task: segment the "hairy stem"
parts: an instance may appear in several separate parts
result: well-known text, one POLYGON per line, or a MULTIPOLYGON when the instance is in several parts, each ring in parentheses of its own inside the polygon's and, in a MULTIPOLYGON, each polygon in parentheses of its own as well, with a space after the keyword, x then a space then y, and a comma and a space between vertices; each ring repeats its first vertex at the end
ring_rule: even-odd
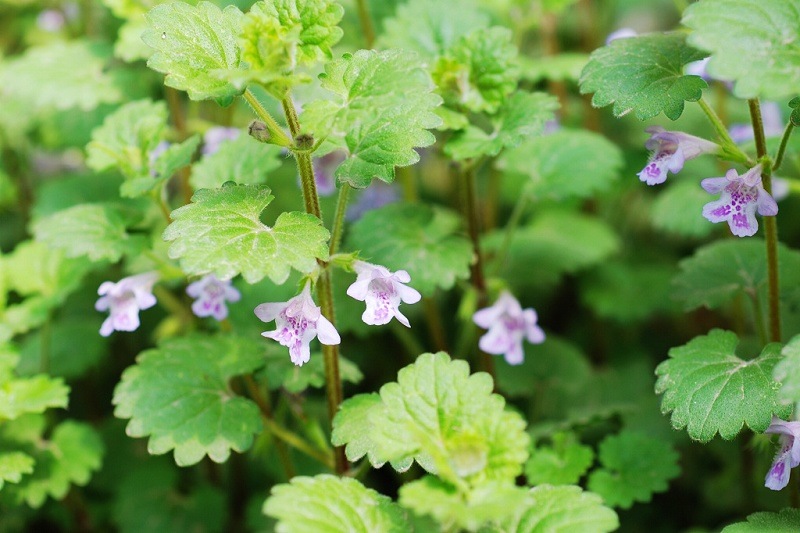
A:
MULTIPOLYGON (((775 216, 763 217, 765 232, 767 259, 768 281, 769 339, 772 342, 781 342, 780 294, 779 290, 778 249, 777 221, 775 216)), ((767 157, 767 150, 759 102, 755 99, 749 99, 748 103, 754 132, 758 160, 764 161, 767 157)), ((764 188, 770 195, 772 191, 770 162, 767 158, 761 174, 764 188)))
POLYGON ((329 254, 334 255, 337 251, 341 241, 343 233, 345 218, 349 196, 352 187, 348 183, 344 183, 339 190, 331 235, 329 254))
POLYGON ((270 134, 271 143, 284 147, 291 147, 293 144, 292 140, 287 136, 283 129, 257 99, 248 88, 243 94, 244 99, 246 100, 260 120, 264 122, 270 134))

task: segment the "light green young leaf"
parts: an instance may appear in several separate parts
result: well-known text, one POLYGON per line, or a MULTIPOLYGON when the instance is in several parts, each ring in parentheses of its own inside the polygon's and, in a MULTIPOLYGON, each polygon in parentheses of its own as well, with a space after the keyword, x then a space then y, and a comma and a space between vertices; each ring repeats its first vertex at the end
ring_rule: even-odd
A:
POLYGON ((517 60, 517 50, 513 43, 511 30, 501 27, 493 27, 487 29, 479 28, 462 37, 439 58, 432 70, 432 76, 446 107, 476 113, 485 112, 493 115, 517 87, 519 72, 517 60))
POLYGON ((251 372, 265 363, 257 340, 224 336, 208 337, 194 335, 165 341, 158 348, 142 352, 137 358, 137 364, 125 370, 114 392, 115 417, 130 419, 126 431, 129 436, 140 437, 150 436, 148 451, 156 456, 174 449, 175 461, 180 466, 187 466, 197 463, 206 455, 219 464, 228 459, 231 450, 242 452, 251 446, 254 435, 262 426, 258 408, 252 401, 236 395, 228 386, 228 381, 234 376, 251 372))
POLYGON ((371 435, 372 429, 369 412, 374 411, 382 411, 383 406, 380 396, 376 393, 354 395, 343 402, 333 421, 333 428, 331 436, 331 441, 334 446, 346 445, 345 451, 348 461, 356 462, 366 455, 373 468, 380 468, 386 462, 377 455, 374 442, 371 435))
POLYGON ((435 58, 442 55, 463 36, 476 29, 487 28, 490 22, 489 16, 479 8, 478 2, 474 0, 439 0, 435 2, 428 0, 411 0, 398 5, 394 17, 384 20, 384 30, 378 39, 378 48, 395 48, 412 50, 427 58, 435 58), (414 27, 414 32, 408 29, 414 27))
POLYGON ((602 499, 598 495, 583 491, 577 486, 564 485, 558 486, 542 485, 529 490, 527 503, 516 508, 499 522, 502 532, 508 533, 603 533, 615 530, 619 527, 619 520, 614 510, 603 505, 602 499))
POLYGON ((702 208, 710 199, 709 194, 700 187, 696 180, 689 180, 673 183, 664 190, 660 191, 650 210, 651 220, 654 227, 667 233, 683 237, 701 238, 710 234, 714 229, 714 225, 702 216, 702 208))
POLYGON ((740 359, 734 351, 739 341, 735 333, 716 329, 705 336, 696 337, 687 344, 670 350, 668 360, 661 363, 656 369, 657 379, 655 393, 664 394, 661 409, 664 414, 672 412, 672 425, 677 429, 685 428, 691 437, 702 442, 710 441, 718 432, 723 439, 731 440, 746 424, 754 433, 762 433, 769 425, 773 415, 785 418, 791 413, 791 406, 781 406, 778 402, 778 391, 780 384, 772 380, 773 369, 781 359, 780 352, 781 347, 778 343, 767 344, 758 357, 748 360, 740 359))
POLYGON ((20 57, 5 62, 0 69, 0 99, 18 99, 26 104, 25 113, 34 113, 40 110, 79 108, 88 111, 104 103, 114 103, 122 100, 122 93, 105 69, 112 52, 107 45, 82 41, 58 42, 30 48, 20 57))
POLYGON ((149 165, 150 169, 148 174, 127 180, 120 186, 120 196, 128 198, 135 198, 149 194, 158 193, 167 181, 180 169, 189 165, 200 143, 200 135, 194 135, 180 143, 172 144, 149 165))
POLYGON ((92 140, 87 146, 87 165, 97 171, 114 167, 128 178, 137 177, 148 173, 150 167, 149 155, 164 138, 168 113, 164 101, 139 100, 125 105, 106 117, 102 125, 92 131, 92 140))
POLYGON ((15 483, 19 483, 23 475, 32 473, 35 461, 32 457, 24 453, 16 451, 7 452, 7 450, 0 453, 0 489, 2 489, 5 482, 15 483))
POLYGON ((680 472, 678 464, 679 456, 669 443, 637 432, 627 431, 607 437, 599 446, 599 457, 602 467, 593 471, 589 477, 588 488, 601 496, 608 505, 626 509, 632 506, 634 502, 646 502, 651 500, 652 494, 667 491, 669 480, 678 476, 680 472))
POLYGON ((230 71, 240 70, 240 50, 237 41, 243 15, 236 6, 229 6, 222 10, 211 2, 202 1, 195 6, 180 2, 158 5, 146 14, 148 28, 142 35, 142 40, 155 51, 148 61, 148 67, 166 75, 165 82, 167 86, 186 91, 192 100, 214 99, 222 105, 227 105, 245 89, 236 87, 224 78, 230 71))
POLYGON ((778 394, 779 399, 786 403, 793 403, 800 402, 800 335, 795 335, 783 348, 781 352, 783 359, 774 367, 773 376, 775 380, 782 384, 778 394))
POLYGON ((458 216, 449 211, 420 204, 392 204, 367 212, 351 229, 348 240, 349 248, 359 250, 366 260, 385 266, 393 271, 401 269, 408 271, 411 277, 410 285, 426 296, 432 295, 437 287, 449 290, 458 279, 466 279, 469 275, 469 265, 472 260, 472 248, 468 240, 456 233, 460 224, 458 216))
POLYGON ((512 509, 517 509, 525 505, 529 499, 528 491, 511 483, 491 482, 484 484, 465 494, 460 493, 452 486, 434 476, 426 476, 421 479, 404 484, 399 491, 399 501, 402 506, 411 509, 418 514, 433 516, 441 526, 441 531, 476 531, 482 526, 507 516, 512 509))
POLYGON ((724 528, 721 533, 793 533, 800 530, 800 510, 792 508, 786 508, 777 513, 765 512, 760 512, 749 515, 746 522, 741 522, 729 525, 724 528))
POLYGON ((684 65, 704 58, 706 54, 687 45, 685 35, 678 33, 666 34, 653 34, 615 40, 591 54, 589 62, 581 73, 580 88, 582 94, 595 93, 591 102, 596 108, 613 104, 613 115, 620 117, 632 111, 640 121, 657 116, 661 112, 674 121, 683 113, 684 101, 698 101, 708 84, 698 76, 682 74, 684 65))
POLYGON ((519 474, 528 455, 529 438, 524 430, 525 422, 516 412, 505 410, 505 402, 501 396, 492 393, 492 379, 482 372, 470 375, 468 365, 462 361, 451 361, 448 355, 442 352, 436 354, 424 354, 418 357, 415 363, 398 372, 398 381, 384 385, 379 392, 385 409, 372 409, 368 416, 372 427, 371 437, 378 461, 399 461, 413 456, 430 471, 435 471, 441 479, 453 484, 477 484, 488 481, 511 481, 519 474))
POLYGON ((693 31, 687 40, 693 45, 712 54, 707 67, 710 74, 717 78, 735 82, 734 94, 741 98, 757 98, 778 99, 796 94, 800 76, 800 45, 797 41, 797 28, 800 23, 800 0, 737 0, 733 2, 718 0, 705 0, 692 5, 685 10, 682 22, 693 31))
POLYGON ((54 248, 62 249, 67 257, 72 258, 84 256, 94 262, 105 260, 117 262, 127 248, 128 235, 125 230, 125 221, 119 211, 110 205, 94 204, 80 204, 36 221, 32 229, 36 239, 54 248))
POLYGON ((410 52, 399 50, 373 51, 361 50, 326 64, 325 73, 320 75, 322 86, 337 96, 332 100, 318 100, 306 105, 301 121, 302 126, 317 139, 325 139, 331 149, 340 148, 346 151, 347 157, 334 173, 340 183, 347 183, 359 188, 367 187, 374 177, 390 183, 394 178, 394 166, 410 166, 419 160, 419 155, 413 148, 429 146, 435 142, 435 136, 428 130, 439 126, 443 121, 432 111, 442 100, 433 93, 434 86, 427 72, 420 67, 419 57, 410 52))
POLYGON ((70 421, 63 422, 55 428, 48 442, 42 435, 43 420, 38 418, 20 418, 20 426, 0 433, 0 439, 15 446, 21 446, 23 452, 31 456, 35 461, 33 472, 22 477, 19 483, 5 487, 11 497, 19 503, 26 502, 30 507, 39 508, 48 496, 57 499, 63 498, 72 484, 81 485, 87 484, 93 472, 100 468, 104 451, 102 440, 92 427, 86 424, 70 421))
POLYGON ((622 153, 618 147, 599 134, 588 131, 563 129, 548 135, 530 138, 521 145, 504 153, 500 161, 500 169, 530 177, 530 183, 524 191, 537 199, 548 199, 561 200, 574 197, 587 198, 600 191, 608 189, 610 185, 616 181, 623 164, 622 153), (591 161, 591 165, 587 167, 586 161, 591 161))
POLYGON ((525 474, 529 485, 537 485, 546 484, 561 485, 576 484, 593 463, 594 453, 591 447, 580 444, 574 434, 568 433, 558 433, 553 436, 551 446, 538 446, 532 452, 531 456, 525 466, 525 474))
POLYGON ((69 387, 66 386, 61 378, 51 378, 45 375, 40 375, 29 378, 20 378, 0 379, 0 421, 7 420, 12 420, 26 413, 41 413, 50 408, 66 408, 68 401, 69 387))
POLYGON ((202 275, 213 273, 220 279, 229 279, 241 273, 247 283, 256 283, 267 275, 275 284, 282 284, 287 278, 292 268, 306 274, 316 267, 316 259, 328 259, 327 241, 330 235, 319 219, 310 214, 295 212, 281 212, 272 228, 265 225, 259 219, 261 213, 274 198, 267 187, 227 184, 218 190, 202 189, 196 192, 191 203, 172 212, 172 222, 163 233, 164 240, 171 241, 169 257, 180 260, 181 267, 188 275, 202 275))
POLYGON ((287 484, 280 484, 273 487, 271 495, 264 504, 263 509, 264 513, 279 520, 276 529, 276 533, 304 533, 312 531, 322 533, 374 532, 401 533, 408 531, 408 526, 402 509, 389 498, 365 487, 355 479, 322 474, 314 477, 299 476, 294 478, 287 484))
MULTIPOLYGON (((681 272, 672 280, 675 287, 674 297, 683 302, 687 311, 702 306, 712 309, 718 308, 739 294, 756 295, 764 288, 767 282, 767 269, 764 251, 765 244, 761 239, 752 238, 748 239, 724 240, 711 243, 697 250, 695 255, 680 262, 681 272)), ((782 291, 791 290, 800 285, 800 253, 779 244, 780 264, 779 278, 782 291)))
POLYGON ((248 135, 242 134, 236 139, 228 142, 223 142, 217 151, 212 154, 206 156, 193 166, 189 183, 196 189, 221 187, 225 182, 232 181, 236 183, 251 185, 262 184, 269 175, 281 165, 280 154, 280 148, 276 146, 258 142, 248 135))
POLYGON ((54 302, 60 303, 77 288, 92 265, 88 260, 82 258, 68 259, 62 250, 50 247, 42 242, 34 241, 24 241, 17 246, 12 253, 4 257, 3 277, 8 289, 13 290, 22 296, 41 295, 47 297, 52 297, 54 302))
POLYGON ((553 112, 559 105, 555 98, 544 93, 529 93, 520 91, 505 100, 494 122, 494 130, 488 134, 476 126, 469 125, 464 130, 456 132, 445 146, 445 153, 457 160, 497 155, 502 149, 515 147, 526 138, 539 134, 542 130, 545 122, 553 118, 553 112))
POLYGON ((342 6, 332 0, 276 0, 256 2, 244 17, 239 41, 242 51, 242 58, 249 66, 246 76, 262 83, 275 95, 282 99, 290 87, 308 76, 293 74, 298 66, 308 66, 332 57, 332 48, 341 38, 344 32, 337 26, 344 13, 342 6))

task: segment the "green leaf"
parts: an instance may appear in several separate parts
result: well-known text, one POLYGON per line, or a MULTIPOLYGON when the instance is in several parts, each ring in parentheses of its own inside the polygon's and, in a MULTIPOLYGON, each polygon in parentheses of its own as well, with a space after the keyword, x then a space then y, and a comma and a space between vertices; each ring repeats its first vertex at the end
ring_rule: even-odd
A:
POLYGON ((142 352, 137 358, 137 364, 123 372, 122 379, 114 391, 115 417, 130 419, 126 431, 129 436, 138 437, 150 436, 148 451, 152 454, 162 454, 174 449, 176 463, 180 466, 194 465, 207 455, 214 461, 220 463, 228 459, 231 449, 241 452, 249 448, 255 434, 262 426, 258 408, 254 403, 233 393, 228 386, 229 379, 237 375, 248 373, 263 365, 264 359, 257 340, 231 337, 206 337, 196 335, 164 341, 158 348, 142 352))
POLYGON ((668 360, 661 363, 656 370, 658 378, 655 387, 656 394, 664 394, 661 409, 664 414, 672 412, 672 425, 677 429, 685 428, 693 439, 706 442, 712 439, 718 431, 722 438, 729 440, 736 436, 745 424, 755 433, 761 433, 769 426, 773 414, 786 419, 792 408, 779 405, 777 396, 779 384, 772 380, 773 369, 780 360, 780 345, 776 343, 768 344, 757 358, 744 361, 734 353, 739 340, 734 333, 715 329, 705 336, 696 337, 687 344, 670 350, 668 360))
POLYGON ((683 24, 694 31, 689 34, 689 43, 712 54, 707 67, 709 73, 716 78, 735 82, 733 93, 743 99, 756 98, 777 99, 796 94, 800 76, 800 44, 796 43, 797 28, 800 23, 800 2, 796 0, 737 0, 733 2, 718 0, 704 0, 687 8, 682 19, 683 24))
POLYGON ((51 378, 45 375, 40 375, 29 378, 12 378, 4 380, 0 379, 0 421, 5 419, 12 420, 26 413, 41 413, 50 408, 65 408, 68 403, 69 389, 60 378, 51 378))
POLYGON ((35 461, 32 457, 24 453, 15 451, 9 452, 0 452, 0 489, 2 489, 5 482, 15 483, 19 483, 23 475, 32 473, 35 461))
POLYGON ((561 485, 576 484, 593 463, 594 453, 591 447, 581 445, 574 434, 564 433, 556 433, 552 439, 552 446, 540 446, 534 449, 525 466, 525 474, 529 485, 537 485, 546 484, 561 485))
POLYGON ((221 187, 225 182, 232 181, 236 183, 250 185, 262 184, 269 175, 281 165, 280 154, 280 148, 256 141, 248 135, 241 134, 234 141, 223 142, 217 151, 212 154, 206 156, 193 166, 189 183, 196 189, 221 187))
POLYGON ((616 435, 609 436, 600 444, 598 456, 602 466, 591 473, 588 483, 588 489, 602 496, 606 504, 626 509, 632 506, 634 502, 649 502, 653 494, 666 491, 668 487, 668 481, 681 473, 678 464, 679 456, 669 443, 637 432, 626 431, 616 435))
POLYGON ((104 103, 114 103, 122 100, 122 93, 106 70, 111 51, 107 45, 82 41, 55 41, 50 44, 30 48, 21 56, 6 62, 0 68, 0 83, 2 99, 13 98, 18 99, 26 105, 25 113, 31 113, 41 110, 78 108, 88 111, 104 103))
POLYGON ((79 287, 81 282, 91 266, 90 262, 82 258, 74 259, 67 258, 62 250, 49 247, 44 243, 36 241, 24 241, 17 246, 12 253, 5 257, 4 263, 5 271, 4 277, 9 289, 13 290, 22 296, 40 295, 51 298, 55 304, 62 303, 65 298, 79 287))
POLYGON ((214 99, 222 105, 228 104, 243 91, 224 79, 226 72, 240 69, 240 51, 237 39, 240 31, 243 14, 234 6, 229 6, 222 10, 212 3, 203 1, 194 6, 181 2, 158 5, 146 14, 148 28, 142 35, 142 40, 156 51, 147 62, 148 67, 166 75, 165 82, 167 86, 186 91, 192 100, 214 99))
POLYGON ((502 149, 515 147, 526 138, 541 133, 545 122, 553 118, 553 112, 558 106, 557 99, 544 93, 517 92, 505 101, 496 118, 493 131, 488 134, 476 126, 467 126, 464 130, 456 132, 445 146, 445 153, 457 160, 497 155, 502 149))
POLYGON ((393 17, 384 20, 384 30, 378 39, 379 48, 399 48, 412 50, 427 58, 435 58, 441 55, 463 36, 476 29, 487 28, 490 22, 489 16, 480 9, 477 0, 440 0, 433 2, 426 0, 411 0, 398 5, 393 17), (414 27, 414 32, 408 29, 414 27))
POLYGON ((701 215, 703 206, 711 200, 708 193, 703 190, 695 180, 675 182, 665 189, 660 191, 650 210, 652 224, 656 228, 667 233, 679 236, 699 238, 709 235, 715 227, 701 215))
POLYGON ((402 485, 399 491, 399 500, 402 506, 411 509, 420 514, 433 516, 441 526, 441 531, 476 531, 479 527, 508 515, 510 510, 523 506, 529 498, 527 491, 510 483, 491 482, 478 487, 466 494, 459 493, 454 487, 432 476, 426 476, 421 479, 402 485))
POLYGON ((800 402, 800 335, 795 335, 783 348, 781 352, 783 359, 774 367, 773 376, 775 380, 781 383, 781 387, 778 393, 779 399, 785 403, 794 402, 800 402))
POLYGON ((374 177, 390 183, 394 178, 394 167, 412 165, 420 159, 414 148, 429 146, 435 142, 435 136, 427 130, 438 127, 443 121, 432 111, 442 100, 433 93, 434 86, 427 72, 420 67, 420 58, 411 52, 399 50, 375 51, 361 50, 328 63, 320 76, 322 87, 336 95, 335 100, 316 100, 306 106, 300 123, 318 139, 325 138, 330 147, 345 149, 347 157, 334 173, 340 183, 347 183, 359 188, 367 187, 374 177))
POLYGON ((608 189, 617 179, 623 164, 622 153, 618 147, 599 134, 587 131, 563 129, 548 135, 531 138, 516 148, 505 152, 500 161, 500 169, 529 177, 530 181, 523 190, 537 199, 550 199, 561 200, 572 197, 587 198, 600 191, 608 189), (590 166, 585 165, 587 161, 591 162, 590 166))
MULTIPOLYGON (((749 239, 725 240, 715 242, 698 249, 693 256, 680 262, 681 271, 673 280, 675 288, 674 298, 683 301, 686 311, 702 306, 712 309, 718 308, 740 294, 754 296, 764 289, 767 283, 767 271, 764 242, 760 239, 749 239)), ((800 284, 800 253, 779 244, 779 253, 781 260, 779 268, 779 276, 782 292, 792 290, 800 284)))
POLYGON ((510 533, 600 533, 612 531, 619 527, 619 520, 614 510, 604 506, 599 495, 582 491, 580 487, 565 485, 559 486, 543 485, 531 489, 527 503, 516 508, 499 522, 503 532, 510 533))
POLYGON ((58 212, 35 222, 32 229, 36 239, 52 247, 63 249, 66 256, 72 258, 84 256, 94 262, 105 260, 112 262, 118 261, 127 248, 128 235, 125 230, 125 222, 119 211, 111 206, 99 204, 82 204, 58 212))
POLYGON ((377 454, 371 432, 372 425, 369 420, 371 411, 381 412, 383 404, 380 397, 376 392, 368 394, 358 394, 347 399, 342 403, 333 421, 333 430, 331 436, 331 441, 334 446, 346 445, 345 451, 348 461, 356 462, 366 455, 373 468, 380 468, 385 463, 377 454))
POLYGON ((613 104, 613 115, 620 117, 632 111, 640 121, 657 116, 661 112, 674 121, 683 113, 684 101, 698 101, 708 84, 698 76, 682 74, 684 65, 704 58, 705 54, 687 45, 685 35, 680 33, 666 34, 652 34, 616 40, 592 53, 588 63, 581 74, 580 87, 581 94, 595 93, 591 102, 596 108, 613 104))
POLYGON ((786 508, 776 513, 764 512, 760 512, 749 515, 746 522, 741 522, 729 525, 722 529, 722 533, 792 533, 800 530, 800 510, 791 508, 786 508))
POLYGON ((137 177, 148 173, 150 168, 149 155, 164 138, 168 113, 164 101, 139 100, 125 105, 106 117, 101 126, 92 131, 92 140, 87 146, 87 165, 97 171, 115 168, 128 178, 137 177))
POLYGON ((525 421, 516 413, 505 409, 505 402, 501 396, 492 393, 492 380, 486 373, 469 374, 469 366, 464 361, 451 361, 448 355, 441 352, 437 354, 422 354, 415 363, 404 368, 398 374, 398 381, 384 385, 379 392, 385 408, 372 410, 369 414, 370 430, 376 457, 381 461, 399 461, 413 456, 430 471, 436 472, 440 478, 450 483, 459 484, 466 481, 472 485, 487 481, 511 481, 521 472, 523 463, 527 459, 529 438, 524 431, 525 421))
POLYGON ((169 145, 163 153, 152 163, 148 174, 131 179, 125 181, 120 188, 120 196, 128 198, 135 198, 149 194, 159 194, 165 183, 180 169, 189 165, 200 143, 200 135, 194 135, 183 142, 169 145))
POLYGON ((401 269, 408 271, 411 277, 410 285, 426 296, 432 295, 437 287, 449 290, 458 279, 466 279, 469 275, 469 265, 472 260, 472 248, 468 240, 456 233, 460 224, 459 217, 450 211, 418 204, 401 204, 397 203, 369 211, 351 227, 348 242, 349 248, 359 250, 365 259, 384 266, 393 271, 401 269))
POLYGON ((401 533, 408 531, 408 526, 402 509, 385 496, 365 487, 355 479, 322 474, 314 477, 299 476, 294 478, 287 484, 280 484, 273 487, 271 495, 264 504, 262 512, 279 520, 275 530, 279 533, 303 533, 313 531, 321 533, 372 532, 401 533))
POLYGON ((245 75, 260 82, 281 99, 290 87, 305 77, 295 76, 294 71, 299 66, 308 66, 332 57, 332 47, 341 39, 343 32, 337 25, 345 12, 342 6, 330 0, 278 0, 268 2, 262 1, 254 4, 244 18, 239 42, 242 50, 242 60, 248 63, 249 69, 245 75))
POLYGON ((478 113, 483 112, 494 114, 516 88, 519 76, 519 70, 517 60, 517 50, 513 43, 511 30, 501 27, 475 29, 461 38, 440 57, 432 69, 432 75, 446 106, 458 110, 478 113))
POLYGON ((259 219, 261 213, 273 198, 268 187, 227 184, 219 189, 202 189, 196 192, 191 203, 173 211, 171 217, 173 221, 163 232, 163 239, 170 242, 169 257, 180 260, 181 267, 188 275, 202 275, 213 273, 220 279, 229 279, 241 273, 248 283, 256 283, 266 276, 277 285, 283 283, 293 268, 305 274, 316 268, 316 259, 328 259, 327 241, 330 235, 319 219, 310 214, 295 212, 282 212, 272 227, 264 225, 259 219))
POLYGON ((565 81, 578 82, 582 70, 588 62, 589 58, 588 54, 569 52, 552 56, 548 56, 532 58, 525 56, 520 56, 520 63, 521 77, 529 82, 534 84, 549 80, 552 81, 565 81))

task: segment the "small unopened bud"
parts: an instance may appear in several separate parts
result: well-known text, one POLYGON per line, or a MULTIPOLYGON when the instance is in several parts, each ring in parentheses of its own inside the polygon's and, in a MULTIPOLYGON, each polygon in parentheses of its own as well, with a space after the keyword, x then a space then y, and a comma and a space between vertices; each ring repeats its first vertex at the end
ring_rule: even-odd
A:
POLYGON ((257 120, 253 120, 248 127, 248 131, 249 135, 260 142, 269 142, 271 136, 269 131, 265 123, 257 120))
POLYGON ((312 149, 314 145, 314 140, 313 135, 304 133, 298 135, 295 139, 296 150, 301 151, 307 151, 312 149))

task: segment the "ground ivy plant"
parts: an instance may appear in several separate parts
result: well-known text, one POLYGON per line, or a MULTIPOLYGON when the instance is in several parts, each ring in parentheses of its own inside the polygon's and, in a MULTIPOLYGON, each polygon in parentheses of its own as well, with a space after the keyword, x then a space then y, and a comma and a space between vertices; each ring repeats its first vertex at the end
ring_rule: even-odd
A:
POLYGON ((799 0, 713 0, 625 3, 566 0, 270 0, 49 2, 0 0, 0 468, 0 531, 556 532, 563 533, 646 529, 751 532, 800 530, 800 425, 794 408, 800 401, 800 145, 792 130, 800 124, 799 0))

